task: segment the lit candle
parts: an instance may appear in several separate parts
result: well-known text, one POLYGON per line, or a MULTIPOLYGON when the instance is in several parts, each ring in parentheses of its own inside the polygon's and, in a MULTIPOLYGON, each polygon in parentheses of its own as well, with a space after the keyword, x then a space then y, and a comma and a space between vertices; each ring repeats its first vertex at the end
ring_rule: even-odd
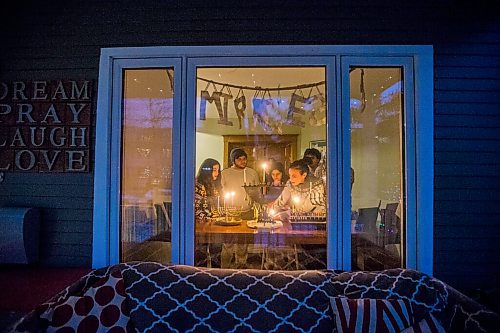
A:
POLYGON ((231 207, 234 207, 234 202, 235 192, 231 192, 231 207))
POLYGON ((292 207, 292 213, 295 213, 296 211, 296 205, 300 202, 300 198, 298 196, 294 196, 292 199, 293 206, 292 207))
POLYGON ((275 210, 272 208, 270 209, 269 210, 269 216, 270 218, 274 218, 276 214, 275 210))
POLYGON ((246 167, 243 171, 243 176, 244 184, 245 186, 247 182, 246 175, 246 167))
POLYGON ((263 183, 265 183, 265 178, 266 174, 267 164, 265 163, 262 164, 263 174, 263 183))
POLYGON ((227 203, 227 199, 232 195, 229 193, 225 193, 224 200, 224 208, 226 211, 227 203))
POLYGON ((217 211, 221 210, 220 209, 220 197, 218 194, 217 199, 217 211))

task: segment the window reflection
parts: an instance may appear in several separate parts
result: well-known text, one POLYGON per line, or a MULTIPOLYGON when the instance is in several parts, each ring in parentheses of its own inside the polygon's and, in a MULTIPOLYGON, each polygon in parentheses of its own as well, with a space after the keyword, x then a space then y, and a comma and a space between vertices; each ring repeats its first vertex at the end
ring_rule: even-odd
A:
POLYGON ((232 268, 289 269, 303 269, 326 268, 326 131, 325 69, 321 67, 228 67, 224 68, 198 68, 197 73, 196 147, 195 226, 195 264, 200 266, 232 268), (220 171, 215 176, 214 167, 220 171))
POLYGON ((173 107, 173 69, 139 69, 137 70, 124 70, 124 85, 122 140, 121 208, 121 261, 146 260, 164 263, 170 262, 171 254, 171 199, 172 177, 172 129, 173 107))
POLYGON ((402 266, 402 252, 401 241, 403 237, 402 202, 402 172, 403 168, 402 133, 403 96, 402 91, 402 70, 398 68, 370 68, 352 67, 350 73, 351 152, 351 198, 352 268, 362 270, 378 270, 402 266))

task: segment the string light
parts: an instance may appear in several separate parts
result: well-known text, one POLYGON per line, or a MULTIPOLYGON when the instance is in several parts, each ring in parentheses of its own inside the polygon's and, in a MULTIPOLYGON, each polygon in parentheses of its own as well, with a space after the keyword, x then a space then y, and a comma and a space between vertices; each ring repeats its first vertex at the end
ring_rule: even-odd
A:
MULTIPOLYGON (((198 80, 203 81, 208 83, 207 88, 211 85, 216 86, 214 85, 219 85, 225 87, 240 89, 261 91, 271 91, 292 90, 303 89, 316 87, 320 86, 325 85, 326 81, 321 81, 312 83, 293 86, 280 87, 279 85, 276 87, 266 87, 250 86, 236 85, 228 83, 219 82, 207 79, 201 77, 197 77, 198 80)), ((253 80, 255 86, 256 81, 257 80, 253 80)))

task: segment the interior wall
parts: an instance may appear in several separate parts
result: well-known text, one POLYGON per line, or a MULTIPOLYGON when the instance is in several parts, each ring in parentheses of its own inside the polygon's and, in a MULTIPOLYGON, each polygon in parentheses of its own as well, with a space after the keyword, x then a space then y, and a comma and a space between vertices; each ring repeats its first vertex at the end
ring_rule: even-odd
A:
POLYGON ((310 148, 311 141, 326 141, 326 131, 325 127, 311 126, 307 121, 305 127, 301 129, 301 134, 299 140, 298 154, 300 158, 303 157, 303 152, 304 154, 305 149, 310 148))
POLYGON ((403 194, 402 178, 403 160, 403 152, 401 146, 401 140, 403 136, 402 125, 405 114, 402 91, 405 83, 403 79, 401 68, 355 68, 350 73, 350 91, 351 105, 350 109, 351 127, 351 166, 355 173, 355 180, 352 190, 352 207, 355 211, 360 208, 377 207, 379 203, 381 208, 385 208, 387 203, 399 203, 403 194))
POLYGON ((209 134, 200 132, 196 132, 196 140, 197 144, 202 149, 196 149, 196 164, 195 175, 196 175, 203 161, 207 158, 212 158, 218 161, 222 168, 224 159, 224 140, 221 135, 209 134))

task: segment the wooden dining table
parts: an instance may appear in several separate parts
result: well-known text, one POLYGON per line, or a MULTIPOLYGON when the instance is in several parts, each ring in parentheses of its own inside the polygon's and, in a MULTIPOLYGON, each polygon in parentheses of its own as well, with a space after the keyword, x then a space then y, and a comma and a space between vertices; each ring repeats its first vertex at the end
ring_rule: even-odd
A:
POLYGON ((196 242, 200 244, 213 243, 228 243, 251 244, 256 244, 276 246, 294 245, 299 244, 303 245, 305 244, 326 245, 326 229, 317 228, 313 225, 302 225, 300 229, 293 228, 290 222, 286 221, 282 222, 282 226, 275 228, 250 228, 247 224, 247 220, 242 220, 239 225, 233 225, 229 226, 216 224, 214 219, 210 221, 202 223, 196 223, 195 232, 195 236, 196 242))

